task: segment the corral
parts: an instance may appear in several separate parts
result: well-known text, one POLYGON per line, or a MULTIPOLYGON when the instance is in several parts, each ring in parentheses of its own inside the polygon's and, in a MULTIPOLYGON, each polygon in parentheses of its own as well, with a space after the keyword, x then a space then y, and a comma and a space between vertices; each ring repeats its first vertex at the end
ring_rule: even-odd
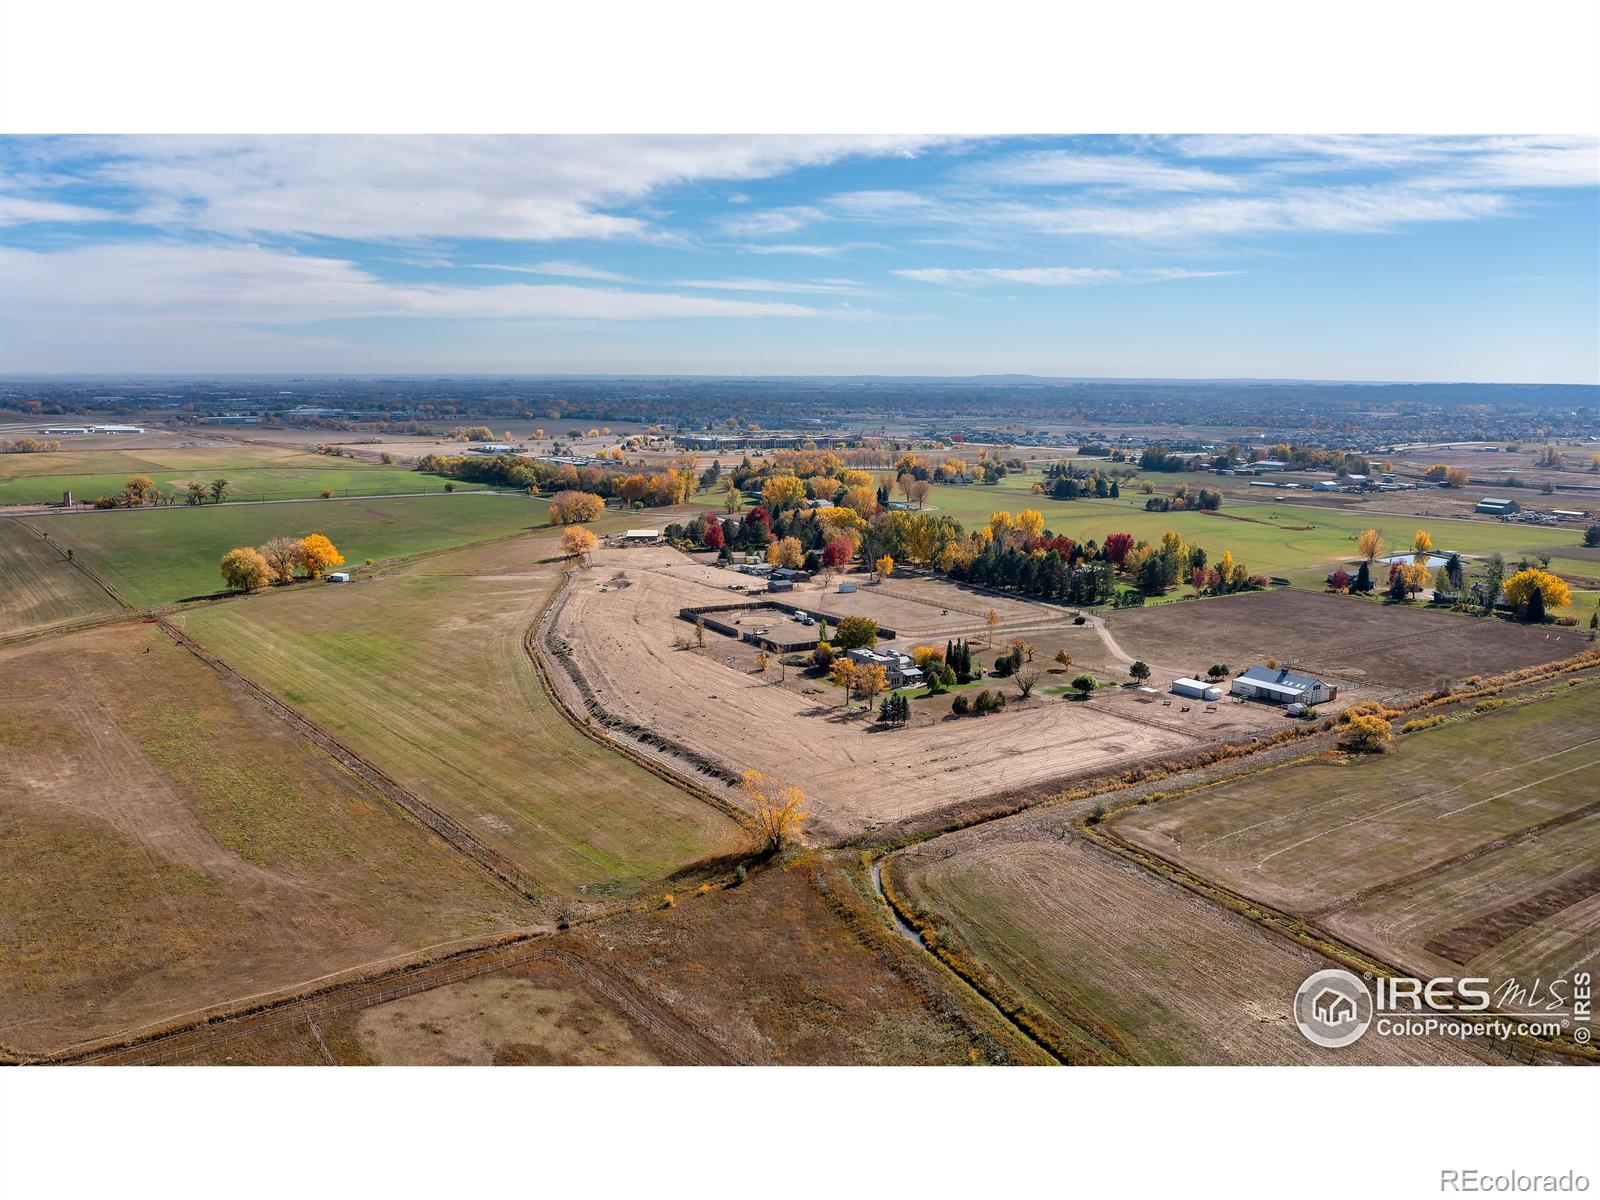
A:
POLYGON ((1118 834, 1246 895, 1317 922, 1340 937, 1423 974, 1493 970, 1497 977, 1562 974, 1600 967, 1600 880, 1591 868, 1600 854, 1600 679, 1545 684, 1504 707, 1457 716, 1435 727, 1404 735, 1388 755, 1325 758, 1255 774, 1124 814, 1111 826, 1118 834))
MULTIPOLYGON (((902 729, 888 730, 846 712, 824 678, 752 671, 737 651, 741 643, 714 633, 705 652, 696 651, 680 611, 728 602, 713 580, 727 576, 666 548, 596 552, 594 570, 576 575, 553 622, 551 640, 565 669, 556 681, 601 721, 650 731, 653 740, 688 749, 685 761, 729 780, 750 766, 788 779, 805 788, 818 836, 838 836, 1003 792, 1039 787, 1056 780, 1251 734, 1282 718, 1250 706, 1221 706, 1211 711, 1139 705, 1132 696, 1112 693, 1082 704, 1037 692, 1027 702, 1015 695, 1005 713, 980 719, 951 716, 948 697, 902 729), (615 570, 625 570, 630 586, 611 586, 615 570)), ((919 579, 916 600, 890 585, 867 587, 849 596, 850 609, 899 630, 898 644, 912 642, 904 627, 938 627, 956 602, 975 607, 967 590, 919 579)), ((1035 629, 1041 614, 1087 638, 1062 609, 985 596, 980 600, 1008 613, 999 641, 1013 628, 1035 629)), ((845 599, 817 584, 785 597, 808 612, 822 604, 845 616, 845 599)))
POLYGON ((0 1043, 26 1053, 50 1050, 450 940, 523 926, 536 918, 533 908, 347 773, 151 623, 122 623, 0 650, 0 937, 0 1043))

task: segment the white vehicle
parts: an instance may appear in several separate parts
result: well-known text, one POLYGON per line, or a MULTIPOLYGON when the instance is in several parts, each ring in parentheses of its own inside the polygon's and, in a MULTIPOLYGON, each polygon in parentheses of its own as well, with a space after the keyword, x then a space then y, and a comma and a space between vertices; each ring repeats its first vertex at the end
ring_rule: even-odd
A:
POLYGON ((792 619, 797 622, 804 624, 809 620, 807 612, 797 610, 792 615, 792 619))

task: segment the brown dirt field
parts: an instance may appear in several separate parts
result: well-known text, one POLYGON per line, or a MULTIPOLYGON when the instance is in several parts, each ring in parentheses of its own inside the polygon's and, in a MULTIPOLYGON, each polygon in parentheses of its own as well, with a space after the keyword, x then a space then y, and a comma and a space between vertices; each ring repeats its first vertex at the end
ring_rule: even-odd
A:
POLYGON ((1169 1064, 1461 1064, 1479 1061, 1450 1042, 1368 1037, 1342 1050, 1324 1050, 1305 1040, 1293 1023, 1290 1004, 1302 980, 1331 963, 1082 840, 1048 827, 1061 819, 1029 815, 988 827, 947 836, 891 859, 899 892, 933 923, 941 939, 996 976, 1046 1018, 1062 1026, 1095 1033, 1120 1061, 1169 1064))
POLYGON ((116 613, 121 606, 86 574, 37 535, 15 520, 0 519, 0 637, 41 629, 71 621, 116 613))
POLYGON ((530 906, 336 766, 152 624, 126 622, 0 651, 0 858, 0 1044, 35 1053, 284 987, 346 968, 455 939, 529 924, 536 918, 530 906))
POLYGON ((742 887, 677 897, 676 908, 631 914, 556 935, 527 962, 371 1007, 183 1053, 180 1061, 222 1063, 425 1063, 572 1064, 615 1062, 898 1065, 1039 1062, 1043 1056, 995 1018, 966 1010, 946 976, 888 929, 845 871, 820 856, 753 874, 742 887))
POLYGON ((703 655, 673 647, 694 630, 676 615, 682 606, 708 602, 717 592, 674 573, 644 569, 646 551, 599 551, 595 569, 578 576, 556 621, 554 636, 569 646, 573 662, 606 710, 719 761, 734 776, 751 767, 791 779, 805 789, 815 837, 842 837, 882 823, 967 800, 1193 747, 1240 729, 1259 728, 1264 718, 1256 705, 1218 714, 1208 724, 1200 707, 1188 715, 1109 697, 1082 704, 1051 697, 989 717, 930 720, 902 730, 877 729, 866 716, 845 717, 836 691, 818 680, 818 695, 803 695, 728 666, 714 652, 703 655), (634 585, 598 590, 624 563, 634 585))
POLYGON ((1294 589, 1277 589, 1213 599, 1117 611, 1107 615, 1107 626, 1124 648, 1166 668, 1195 671, 1223 661, 1237 672, 1275 657, 1282 665, 1338 683, 1355 693, 1340 700, 1426 691, 1445 679, 1457 681, 1473 675, 1492 675, 1576 654, 1587 643, 1579 630, 1529 626, 1294 589))

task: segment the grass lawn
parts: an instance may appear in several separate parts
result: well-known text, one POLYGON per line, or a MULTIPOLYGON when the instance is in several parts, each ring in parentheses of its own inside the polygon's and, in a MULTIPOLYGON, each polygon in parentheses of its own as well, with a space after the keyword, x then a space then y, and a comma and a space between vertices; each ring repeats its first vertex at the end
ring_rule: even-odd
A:
POLYGON ((288 588, 183 613, 177 621, 207 647, 500 849, 557 896, 596 899, 626 895, 701 857, 737 848, 744 834, 729 817, 574 730, 549 701, 523 648, 524 634, 562 578, 553 532, 424 560, 344 587, 317 585, 288 588))
POLYGON ((104 575, 128 601, 141 609, 217 592, 222 586, 218 568, 220 557, 235 546, 257 546, 276 535, 301 536, 317 531, 329 537, 351 565, 430 550, 547 526, 547 505, 516 496, 459 494, 454 496, 251 505, 233 504, 111 511, 35 518, 31 522, 63 547, 71 547, 104 575))

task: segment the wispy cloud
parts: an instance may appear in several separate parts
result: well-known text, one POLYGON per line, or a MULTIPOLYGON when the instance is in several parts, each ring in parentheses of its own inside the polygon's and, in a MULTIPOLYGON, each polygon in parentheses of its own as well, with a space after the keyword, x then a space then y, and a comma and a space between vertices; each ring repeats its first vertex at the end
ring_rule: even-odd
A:
POLYGON ((959 178, 989 183, 1045 187, 1092 185, 1167 192, 1232 191, 1240 189, 1239 179, 1208 169, 1167 162, 1149 156, 1120 153, 1090 154, 1066 151, 1035 151, 966 164, 954 174, 959 178))
POLYGON ((958 287, 982 286, 996 284, 1015 284, 1051 287, 1073 287, 1120 283, 1147 283, 1181 279, 1208 278, 1240 274, 1235 271, 1199 271, 1180 268, 1098 268, 1057 266, 1022 268, 923 268, 895 270, 896 276, 919 282, 958 287))
POLYGON ((28 223, 72 223, 111 220, 117 215, 108 210, 82 205, 35 199, 0 193, 0 226, 17 225, 28 223))
POLYGON ((737 278, 697 280, 675 280, 668 286, 684 288, 746 292, 809 294, 865 294, 865 290, 857 281, 848 279, 829 279, 809 281, 789 281, 741 277, 737 278))
POLYGON ((534 264, 477 263, 467 264, 474 269, 492 270, 552 277, 584 279, 613 282, 638 282, 633 277, 581 263, 562 260, 550 260, 534 264))

